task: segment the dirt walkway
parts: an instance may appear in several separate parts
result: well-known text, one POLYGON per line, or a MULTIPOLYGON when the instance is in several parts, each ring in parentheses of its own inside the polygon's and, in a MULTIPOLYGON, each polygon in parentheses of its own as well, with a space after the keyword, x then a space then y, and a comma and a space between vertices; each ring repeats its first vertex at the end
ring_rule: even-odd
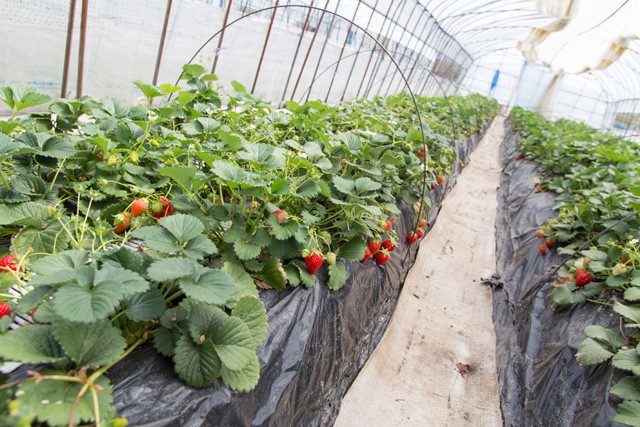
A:
POLYGON ((498 152, 504 133, 504 118, 497 117, 460 176, 455 187, 445 200, 435 225, 422 242, 415 265, 409 273, 390 324, 381 342, 344 398, 335 427, 414 426, 501 426, 495 359, 495 335, 492 320, 491 289, 481 283, 481 278, 489 277, 495 270, 495 219, 497 206, 496 191, 499 184, 500 168, 498 152))

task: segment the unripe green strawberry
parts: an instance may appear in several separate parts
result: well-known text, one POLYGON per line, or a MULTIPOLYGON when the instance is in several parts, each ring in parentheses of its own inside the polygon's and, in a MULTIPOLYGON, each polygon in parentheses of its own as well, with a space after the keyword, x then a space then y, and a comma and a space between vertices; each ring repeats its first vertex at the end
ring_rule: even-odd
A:
POLYGON ((134 151, 133 151, 129 154, 129 158, 132 163, 138 163, 139 159, 139 155, 138 152, 134 151))
POLYGON ((311 253, 308 249, 303 249, 301 252, 301 256, 304 258, 308 257, 311 253))
POLYGON ((114 155, 110 155, 108 158, 107 163, 109 166, 114 166, 117 164, 118 160, 117 156, 114 155))
POLYGON ((336 254, 332 252, 328 252, 325 257, 329 265, 335 265, 336 263, 336 254))

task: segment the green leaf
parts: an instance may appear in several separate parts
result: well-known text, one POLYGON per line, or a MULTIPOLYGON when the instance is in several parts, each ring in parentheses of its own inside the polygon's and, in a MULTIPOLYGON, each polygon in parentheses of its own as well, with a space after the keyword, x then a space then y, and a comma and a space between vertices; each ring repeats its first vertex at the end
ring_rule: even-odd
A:
POLYGON ((138 81, 133 81, 133 82, 142 92, 147 99, 152 99, 156 97, 161 96, 164 94, 162 90, 161 89, 155 86, 146 84, 142 82, 138 81))
POLYGON ((267 329, 267 315, 265 307, 261 300, 256 297, 250 296, 246 296, 240 299, 239 299, 232 311, 231 315, 240 319, 246 324, 253 338, 253 347, 258 348, 262 343, 266 337, 267 329))
POLYGON ((168 357, 172 357, 174 354, 174 349, 176 345, 180 335, 174 331, 163 327, 157 329, 154 338, 154 348, 161 354, 168 357))
POLYGON ((338 290, 342 288, 346 282, 347 276, 346 266, 341 262, 336 262, 336 264, 329 266, 329 280, 327 284, 328 288, 334 290, 338 290))
POLYGON ((46 325, 29 325, 12 330, 0 335, 0 355, 4 360, 25 363, 53 363, 66 360, 66 358, 58 343, 54 339, 52 326, 46 325))
POLYGON ((301 282, 308 288, 311 288, 315 286, 316 276, 311 274, 307 271, 306 266, 304 262, 298 259, 297 259, 292 262, 293 266, 294 265, 298 268, 301 282))
POLYGON ((182 253, 187 256, 194 259, 200 260, 204 258, 209 255, 214 255, 218 253, 218 249, 214 243, 208 238, 203 235, 200 235, 188 241, 186 245, 183 245, 182 253))
POLYGON ((151 264, 147 271, 147 275, 153 280, 157 282, 165 282, 174 280, 195 274, 198 266, 195 262, 189 259, 176 257, 177 258, 167 258, 156 261, 151 264))
POLYGON ((124 354, 126 343, 119 329, 115 328, 108 319, 89 324, 70 322, 59 319, 54 323, 54 335, 68 356, 80 367, 98 368, 115 362, 124 354))
POLYGON ((614 348, 619 348, 627 344, 625 340, 618 336, 616 332, 598 325, 588 325, 584 331, 587 337, 599 339, 604 341, 610 344, 614 348))
POLYGON ((206 304, 201 303, 193 307, 190 311, 188 322, 189 322, 189 332, 194 343, 201 344, 206 340, 211 338, 215 333, 224 323, 229 316, 220 308, 206 304))
POLYGON ((107 282, 98 283, 94 288, 89 288, 81 286, 67 285, 58 289, 54 295, 53 304, 53 309, 56 314, 64 319, 76 322, 88 323, 92 323, 105 318, 112 314, 119 303, 122 296, 122 286, 117 282, 107 282))
POLYGON ((640 402, 627 400, 629 401, 623 401, 617 408, 617 413, 613 420, 613 421, 633 426, 640 426, 640 402))
POLYGON ((149 283, 141 276, 133 271, 127 270, 119 266, 115 266, 111 264, 104 264, 102 268, 98 270, 95 276, 95 283, 99 284, 104 282, 109 283, 118 283, 121 290, 121 294, 125 297, 141 293, 147 291, 149 288, 149 283))
POLYGON ((321 192, 321 188, 319 182, 310 181, 306 181, 300 185, 300 186, 297 190, 296 194, 301 197, 308 198, 314 197, 321 192))
POLYGON ((221 369, 221 374, 223 382, 231 388, 242 393, 252 391, 258 383, 260 374, 260 366, 258 357, 254 354, 248 363, 241 369, 233 371, 228 369, 223 365, 221 369))
POLYGON ((212 342, 208 340, 201 345, 195 344, 188 336, 181 336, 176 345, 173 357, 176 371, 178 375, 184 382, 190 386, 198 388, 204 388, 211 384, 220 374, 221 361, 215 350, 212 342))
POLYGON ((366 177, 356 178, 354 185, 355 185, 355 194, 359 197, 374 197, 378 194, 374 193, 381 188, 381 184, 372 180, 371 178, 366 177))
POLYGON ((234 251, 238 258, 242 260, 249 260, 257 257, 261 252, 262 246, 255 243, 248 238, 247 239, 234 241, 233 245, 234 251))
POLYGON ((44 276, 62 272, 66 274, 72 274, 72 272, 78 268, 87 264, 89 259, 89 253, 83 250, 69 250, 53 255, 41 258, 32 263, 31 270, 38 275, 42 275, 44 276))
POLYGON ((354 188, 355 190, 355 182, 349 179, 347 179, 337 176, 332 177, 332 181, 336 189, 342 193, 348 195, 355 195, 354 188))
POLYGON ((613 310, 619 314, 625 317, 627 322, 630 320, 633 323, 627 323, 627 327, 635 327, 640 326, 640 305, 625 305, 618 302, 614 302, 613 306, 613 310))
POLYGON ((613 352, 608 349, 606 344, 592 338, 587 338, 579 345, 576 357, 579 363, 587 365, 592 365, 601 363, 607 360, 613 356, 613 352))
POLYGON ((271 194, 276 195, 284 195, 289 193, 290 189, 290 185, 288 181, 284 179, 279 179, 272 182, 270 190, 271 194))
POLYGON ((272 228, 274 237, 279 240, 286 240, 291 237, 293 237, 298 230, 299 226, 297 222, 290 220, 283 221, 283 223, 278 223, 277 215, 270 215, 269 220, 269 224, 272 228))
POLYGON ((238 370, 246 366, 255 355, 254 339, 246 324, 240 319, 236 317, 229 317, 224 323, 216 332, 212 338, 215 349, 222 363, 222 365, 231 370, 238 370))
POLYGON ((607 253, 597 250, 584 250, 580 253, 585 256, 590 258, 593 262, 594 261, 606 262, 608 257, 607 253))
POLYGON ((229 275, 218 269, 212 269, 204 267, 198 267, 195 274, 189 277, 183 277, 178 280, 180 287, 186 295, 198 301, 216 305, 223 305, 231 298, 233 291, 233 284, 229 275))
MULTIPOLYGON (((34 381, 24 381, 19 386, 18 397, 20 416, 26 418, 31 417, 36 418, 41 423, 47 422, 50 426, 68 426, 70 419, 70 414, 74 413, 73 426, 82 425, 82 421, 92 423, 95 419, 93 394, 88 390, 76 403, 76 399, 83 387, 83 383, 75 382, 44 379, 38 383, 34 381)), ((102 390, 97 392, 97 401, 101 419, 110 419, 116 416, 115 408, 112 403, 112 389, 108 379, 104 375, 97 378, 95 383, 102 390)), ((46 370, 41 372, 42 375, 54 375, 61 376, 68 375, 63 371, 56 371, 46 370)))
POLYGON ((360 261, 364 257, 366 248, 366 244, 361 237, 354 237, 341 247, 337 251, 337 256, 347 259, 351 261, 360 261))
POLYGON ((188 104, 189 103, 195 99, 197 95, 194 93, 182 91, 178 94, 178 100, 179 104, 184 105, 188 104))
POLYGON ((557 286, 550 294, 548 299, 553 306, 558 305, 567 305, 579 303, 585 301, 585 296, 580 293, 573 292, 568 286, 557 286))
POLYGON ((247 90, 244 85, 234 80, 230 83, 232 87, 236 92, 247 93, 247 90))
POLYGON ((160 317, 165 312, 166 306, 165 300, 163 295, 158 288, 154 288, 144 293, 132 296, 127 300, 126 316, 133 321, 149 321, 160 317))
POLYGON ((140 252, 130 250, 123 246, 113 252, 107 253, 100 259, 104 263, 108 263, 114 266, 123 268, 139 274, 144 274, 149 266, 151 260, 147 254, 140 252))
POLYGON ((284 290, 286 285, 286 281, 280 260, 274 257, 270 257, 264 262, 264 266, 258 275, 258 277, 264 280, 268 284, 278 291, 284 290))
POLYGON ((198 64, 186 64, 184 65, 183 66, 183 72, 189 79, 192 77, 198 77, 205 73, 207 71, 206 70, 202 65, 198 64))
POLYGON ((14 248, 18 254, 22 256, 31 250, 35 254, 31 257, 41 257, 45 254, 50 254, 62 251, 68 248, 71 238, 63 228, 60 223, 54 222, 42 229, 38 229, 26 228, 20 231, 15 237, 13 242, 14 248))
POLYGON ((632 372, 637 375, 640 375, 640 356, 636 348, 625 350, 619 350, 615 355, 612 360, 612 365, 619 369, 626 370, 632 372))
MULTIPOLYGON (((610 389, 611 393, 623 399, 628 400, 640 401, 640 378, 636 377, 626 377, 621 380, 610 389)), ((637 420, 640 421, 640 418, 637 420)))
POLYGON ((200 235, 204 230, 204 226, 201 221, 196 218, 195 217, 183 214, 177 214, 159 218, 158 223, 166 229, 178 240, 184 242, 192 239, 200 235))
MULTIPOLYGON (((640 287, 634 286, 633 287, 626 289, 623 295, 625 300, 634 302, 640 300, 640 287)), ((611 277, 615 277, 613 276, 608 276, 611 277)))
POLYGON ((197 173, 197 169, 190 167, 166 167, 159 170, 159 173, 172 179, 186 191, 189 192, 194 192, 198 190, 201 186, 195 188, 193 184, 194 183, 194 179, 197 173))
POLYGON ((251 277, 240 264, 229 262, 225 262, 221 269, 229 275, 233 284, 233 293, 231 299, 235 302, 246 296, 251 296, 258 297, 258 291, 251 277))
POLYGON ((75 152, 74 146, 72 142, 63 138, 59 136, 52 136, 46 140, 43 144, 41 150, 37 153, 41 156, 52 158, 60 159, 73 156, 75 152))
POLYGON ((24 225, 32 222, 33 218, 38 220, 37 224, 41 224, 47 217, 47 207, 39 203, 33 202, 25 202, 27 203, 7 204, 0 204, 0 225, 4 225, 17 224, 24 225))

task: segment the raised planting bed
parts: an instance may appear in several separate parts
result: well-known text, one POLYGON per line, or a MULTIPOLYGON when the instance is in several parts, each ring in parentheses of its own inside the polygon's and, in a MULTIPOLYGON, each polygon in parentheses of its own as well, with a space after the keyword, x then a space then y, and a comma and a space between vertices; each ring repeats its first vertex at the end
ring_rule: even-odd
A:
MULTIPOLYGON (((3 262, 1 281, 0 357, 4 360, 39 365, 38 371, 23 367, 6 380, 0 404, 12 409, 0 421, 8 425, 32 420, 57 425, 127 417, 135 424, 157 424, 233 422, 278 423, 290 417, 292 423, 331 421, 340 397, 380 337, 416 249, 405 242, 417 242, 437 213, 437 207, 457 175, 460 164, 495 113, 497 104, 481 96, 419 99, 425 141, 410 97, 405 94, 332 106, 316 101, 277 110, 235 81, 231 90, 218 86, 200 65, 184 67, 185 87, 136 83, 147 99, 146 105, 129 106, 115 99, 60 101, 51 104, 48 112, 0 122, 0 142, 3 152, 0 223, 11 242, 3 262), (15 327, 18 318, 27 320, 27 326, 15 327)), ((27 91, 4 87, 4 99, 17 114, 20 107, 46 101, 46 97, 27 91)))

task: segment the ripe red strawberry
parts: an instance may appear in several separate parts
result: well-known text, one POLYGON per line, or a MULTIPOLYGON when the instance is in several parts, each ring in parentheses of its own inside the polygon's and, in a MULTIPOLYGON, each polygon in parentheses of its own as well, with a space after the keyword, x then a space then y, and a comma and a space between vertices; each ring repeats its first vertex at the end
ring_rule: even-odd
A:
POLYGON ((0 303, 0 318, 4 317, 5 316, 11 316, 12 312, 11 308, 5 303, 1 302, 3 303, 0 303))
POLYGON ((368 245, 368 249, 372 252, 370 253, 374 253, 380 249, 381 243, 380 241, 369 241, 368 245))
POLYGON ((395 242, 389 239, 387 239, 382 242, 381 247, 389 252, 391 252, 395 250, 395 242))
POLYGON ((432 184, 431 185, 431 189, 433 190, 438 186, 436 185, 438 184, 434 183, 432 184))
POLYGON ((540 238, 544 238, 544 234, 542 230, 538 230, 536 234, 537 237, 540 238))
POLYGON ((152 212, 152 216, 159 219, 160 218, 165 217, 172 213, 173 209, 169 199, 165 197, 160 197, 160 202, 154 203, 151 207, 152 212))
POLYGON ((385 263, 389 260, 389 253, 386 249, 382 249, 374 254, 374 259, 376 263, 377 266, 381 265, 385 263))
POLYGON ((275 214, 277 218, 278 223, 280 224, 288 219, 288 215, 286 211, 279 209, 272 212, 275 214))
POLYGON ((406 239, 407 243, 411 244, 417 242, 418 238, 416 234, 414 232, 410 232, 407 237, 406 239))
POLYGON ((439 185, 440 184, 444 182, 444 177, 442 176, 437 176, 436 179, 439 185))
POLYGON ((630 260, 628 259, 630 258, 625 257, 621 257, 620 262, 620 263, 624 264, 628 264, 630 260))
POLYGON ((322 264, 324 259, 322 253, 316 250, 314 251, 308 256, 304 260, 308 271, 310 274, 315 275, 322 264))
POLYGON ((17 271, 16 258, 12 255, 6 255, 1 258, 0 259, 0 271, 6 271, 10 270, 17 271))
POLYGON ((427 224, 427 223, 426 219, 420 219, 419 224, 418 222, 418 227, 420 228, 424 228, 427 224))
POLYGON ((417 241, 417 239, 421 239, 424 235, 424 231, 422 229, 418 229, 416 232, 417 241))
POLYGON ((518 161, 524 158, 522 155, 518 154, 515 159, 517 160, 515 161, 518 161))
POLYGON ((149 201, 147 199, 143 198, 144 199, 138 199, 133 202, 131 206, 131 215, 132 217, 136 217, 141 215, 147 210, 149 205, 149 201))
POLYGON ((592 278, 591 274, 585 272, 576 276, 575 281, 575 285, 578 286, 584 286, 592 282, 592 278))
POLYGON ((131 219, 131 215, 127 212, 123 212, 115 216, 114 225, 116 234, 117 233, 121 233, 128 229, 130 226, 131 219))
POLYGON ((363 258, 362 258, 360 262, 363 263, 367 261, 371 256, 372 254, 369 248, 366 248, 365 250, 365 254, 363 258))
POLYGON ((420 150, 417 154, 419 157, 423 158, 425 157, 425 153, 424 150, 420 150))
POLYGON ((97 157, 101 160, 105 159, 104 158, 104 155, 101 153, 97 153, 97 157))
POLYGON ((583 268, 578 268, 574 273, 574 277, 576 278, 580 275, 586 273, 586 270, 583 268))
POLYGON ((553 247, 553 242, 549 240, 545 242, 545 246, 549 249, 552 249, 553 247))
POLYGON ((385 222, 384 226, 382 228, 383 231, 387 231, 392 230, 392 225, 390 220, 388 218, 385 222))
POLYGON ((544 245, 540 245, 538 249, 538 250, 541 255, 545 255, 547 250, 545 246, 544 245))

